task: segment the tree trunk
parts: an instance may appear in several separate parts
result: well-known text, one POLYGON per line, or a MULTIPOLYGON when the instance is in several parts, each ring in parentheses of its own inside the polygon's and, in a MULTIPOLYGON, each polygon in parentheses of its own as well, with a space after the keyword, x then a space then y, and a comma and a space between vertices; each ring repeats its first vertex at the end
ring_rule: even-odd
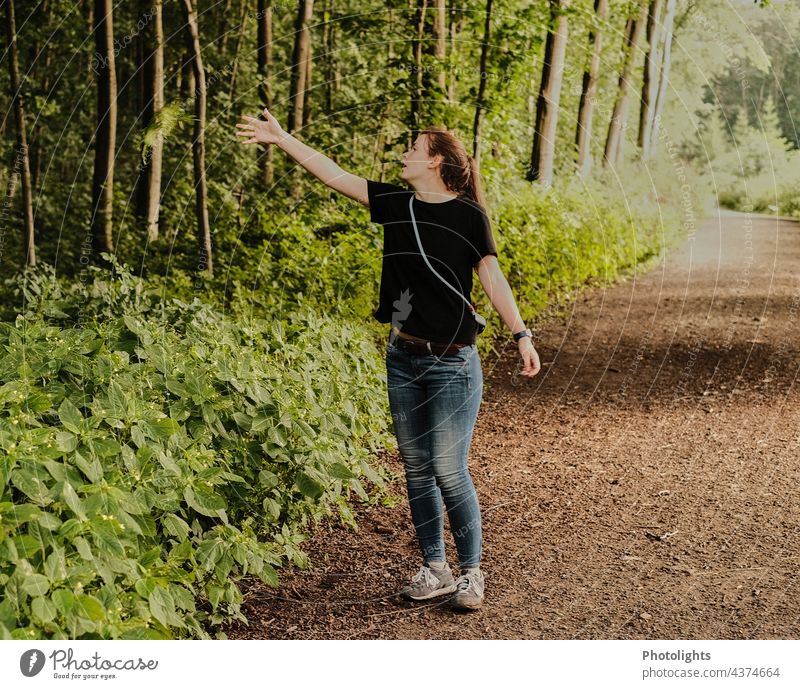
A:
POLYGON ((231 9, 232 0, 226 0, 226 3, 223 9, 222 14, 220 30, 221 39, 220 54, 224 56, 227 54, 227 45, 229 33, 227 26, 228 17, 229 17, 231 9))
POLYGON ((14 103, 14 113, 16 129, 16 138, 17 150, 11 175, 15 176, 17 167, 22 167, 23 209, 25 240, 25 261, 27 266, 36 266, 35 236, 33 216, 33 203, 31 177, 24 109, 19 70, 19 61, 16 30, 15 5, 14 0, 6 0, 6 31, 9 54, 8 59, 11 91, 14 103))
POLYGON ((659 21, 661 17, 662 0, 650 0, 647 24, 647 41, 648 45, 643 74, 643 81, 638 134, 638 144, 641 150, 642 159, 646 160, 649 156, 650 134, 655 101, 657 96, 658 82, 660 34, 659 21))
POLYGON ((309 58, 310 44, 310 33, 308 25, 312 18, 313 0, 299 0, 297 17, 295 25, 295 37, 290 88, 290 104, 287 128, 287 133, 294 134, 297 129, 302 126, 306 85, 307 67, 307 62, 309 58))
POLYGON ((446 57, 446 46, 447 30, 446 26, 447 10, 445 0, 436 0, 436 10, 434 26, 435 48, 435 57, 439 66, 438 79, 439 88, 441 93, 447 96, 446 77, 446 71, 444 65, 444 61, 446 57))
MULTIPOLYGON (((159 131, 150 151, 148 164, 146 217, 148 242, 158 239, 163 151, 163 133, 159 131)), ((152 111, 154 120, 164 106, 164 38, 162 17, 163 13, 163 0, 153 0, 153 33, 154 43, 152 47, 152 111)))
POLYGON ((235 90, 238 70, 239 58, 245 30, 247 23, 246 19, 250 3, 250 0, 243 0, 242 2, 239 29, 232 65, 230 79, 229 99, 232 104, 235 99, 235 90))
POLYGON ((333 109, 333 99, 334 73, 333 64, 335 60, 334 52, 333 33, 334 29, 333 14, 333 10, 334 0, 327 0, 323 13, 323 48, 325 55, 324 68, 325 110, 326 115, 332 113, 333 109))
POLYGON ((95 153, 92 198, 92 227, 93 249, 97 252, 113 253, 113 184, 117 111, 117 89, 113 32, 112 0, 95 0, 94 16, 95 20, 94 33, 98 63, 97 68, 97 124, 95 138, 95 153))
POLYGON ((206 80, 201 54, 201 48, 194 0, 184 0, 189 37, 192 53, 192 64, 195 83, 195 116, 193 150, 194 174, 196 197, 196 209, 200 255, 198 267, 201 270, 205 269, 209 275, 213 275, 213 261, 210 228, 207 205, 207 186, 205 172, 204 134, 206 114, 206 80))
POLYGON ((555 144, 561 87, 563 78, 568 31, 568 17, 562 12, 569 7, 569 0, 550 0, 550 11, 551 21, 546 40, 542 77, 537 104, 536 123, 534 134, 530 169, 526 178, 530 181, 538 181, 545 187, 552 185, 555 153, 555 144))
POLYGON ((592 46, 592 53, 589 64, 584 73, 580 100, 576 140, 577 158, 576 163, 579 174, 584 177, 588 176, 591 165, 591 146, 593 113, 597 92, 597 86, 602 50, 603 26, 608 10, 608 0, 595 0, 594 7, 597 28, 590 31, 589 42, 592 46))
POLYGON ((487 77, 488 48, 490 40, 490 33, 492 13, 492 0, 487 0, 486 4, 483 41, 481 46, 480 69, 479 85, 476 106, 473 130, 473 157, 479 167, 480 162, 480 148, 482 117, 482 112, 484 105, 487 77))
POLYGON ((609 125, 604 154, 604 166, 616 164, 620 150, 624 124, 627 118, 628 98, 633 71, 643 27, 646 21, 648 9, 645 5, 637 18, 630 18, 627 23, 624 42, 624 48, 625 52, 622 72, 619 79, 617 96, 615 102, 612 117, 609 125))
POLYGON ((654 154, 657 147, 657 137, 660 126, 661 116, 666 98, 671 64, 671 52, 673 37, 673 30, 677 0, 667 0, 664 28, 664 45, 662 53, 662 62, 658 93, 656 100, 653 119, 653 125, 650 134, 650 155, 654 154))
MULTIPOLYGON (((292 62, 292 67, 290 89, 290 105, 287 130, 291 134, 297 134, 303 125, 306 91, 307 87, 306 80, 308 73, 308 63, 310 56, 311 35, 308 25, 311 21, 313 9, 313 0, 300 0, 298 6, 298 12, 295 24, 295 38, 292 62)), ((300 193, 300 186, 299 179, 300 165, 293 167, 291 175, 291 195, 294 200, 298 200, 300 193)))
POLYGON ((306 63, 305 88, 306 94, 304 100, 303 107, 302 128, 306 129, 309 124, 311 115, 312 77, 313 56, 314 50, 313 42, 309 40, 308 53, 308 57, 306 63))
POLYGON ((409 147, 412 145, 420 129, 420 100, 422 96, 422 40, 425 22, 425 14, 427 7, 427 0, 417 0, 417 9, 415 23, 415 36, 412 42, 412 47, 414 71, 410 80, 412 85, 408 127, 409 141, 409 147))
MULTIPOLYGON (((272 41, 272 0, 258 0, 257 71, 259 78, 259 93, 260 99, 265 108, 271 111, 272 105, 272 93, 271 76, 273 52, 272 41)), ((272 184, 274 175, 274 157, 273 152, 274 146, 267 146, 266 154, 261 158, 261 172, 264 185, 268 186, 272 184)))

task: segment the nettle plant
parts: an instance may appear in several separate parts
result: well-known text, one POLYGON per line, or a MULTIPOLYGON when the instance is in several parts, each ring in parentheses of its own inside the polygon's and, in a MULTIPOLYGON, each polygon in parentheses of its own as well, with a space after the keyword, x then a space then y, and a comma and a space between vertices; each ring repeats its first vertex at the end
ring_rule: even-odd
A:
POLYGON ((0 581, 0 635, 4 638, 209 638, 214 626, 229 618, 243 619, 238 581, 248 574, 276 587, 281 565, 309 565, 301 546, 309 526, 327 515, 355 527, 351 500, 374 501, 385 497, 387 471, 370 463, 370 455, 391 440, 380 378, 380 358, 372 341, 353 326, 305 311, 288 314, 285 321, 233 322, 203 303, 157 302, 139 280, 117 265, 114 279, 95 278, 90 286, 62 286, 46 266, 27 274, 21 283, 27 310, 12 323, 0 323, 0 581))

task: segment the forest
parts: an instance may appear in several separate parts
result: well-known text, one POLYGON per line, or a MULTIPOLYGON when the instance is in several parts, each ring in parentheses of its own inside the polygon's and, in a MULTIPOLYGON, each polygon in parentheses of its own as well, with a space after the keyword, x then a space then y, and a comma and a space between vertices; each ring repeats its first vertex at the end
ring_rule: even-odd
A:
MULTIPOLYGON (((310 568, 316 560, 305 541, 318 523, 336 521, 354 530, 363 505, 399 509, 390 488, 400 474, 377 457, 394 443, 385 392, 381 342, 386 328, 372 318, 380 279, 382 234, 364 207, 326 187, 275 146, 241 146, 235 123, 268 109, 290 134, 361 178, 399 184, 400 159, 421 129, 440 124, 457 133, 479 166, 501 266, 532 328, 571 304, 579 291, 608 286, 646 268, 695 235, 703 219, 719 208, 800 219, 800 138, 794 117, 800 106, 800 74, 795 70, 800 11, 796 2, 737 0, 399 0, 352 2, 348 0, 2 0, 3 32, 0 77, 0 319, 0 637, 14 639, 225 638, 220 625, 245 620, 241 583, 250 577, 277 588, 285 570, 310 568)), ((478 345, 483 357, 496 356, 508 332, 484 293, 474 299, 489 324, 478 345)))

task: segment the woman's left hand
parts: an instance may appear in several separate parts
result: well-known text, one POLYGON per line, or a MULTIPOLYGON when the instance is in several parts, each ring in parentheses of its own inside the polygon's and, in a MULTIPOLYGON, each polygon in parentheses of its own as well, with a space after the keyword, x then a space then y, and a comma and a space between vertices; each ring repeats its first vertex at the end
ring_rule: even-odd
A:
POLYGON ((541 366, 539 356, 534 347, 530 337, 523 337, 518 344, 520 354, 524 362, 524 367, 521 372, 524 376, 532 377, 538 374, 541 370, 541 366))

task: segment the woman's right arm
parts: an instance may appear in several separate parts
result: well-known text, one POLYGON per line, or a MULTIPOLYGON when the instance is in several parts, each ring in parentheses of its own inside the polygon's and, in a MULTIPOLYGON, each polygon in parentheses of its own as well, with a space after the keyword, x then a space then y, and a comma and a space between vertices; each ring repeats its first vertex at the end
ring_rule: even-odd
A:
POLYGON ((247 116, 242 116, 245 123, 237 123, 237 135, 251 137, 241 143, 251 143, 276 144, 306 169, 331 188, 369 207, 366 179, 345 171, 332 160, 323 154, 313 149, 282 129, 276 119, 264 108, 265 121, 247 116))

